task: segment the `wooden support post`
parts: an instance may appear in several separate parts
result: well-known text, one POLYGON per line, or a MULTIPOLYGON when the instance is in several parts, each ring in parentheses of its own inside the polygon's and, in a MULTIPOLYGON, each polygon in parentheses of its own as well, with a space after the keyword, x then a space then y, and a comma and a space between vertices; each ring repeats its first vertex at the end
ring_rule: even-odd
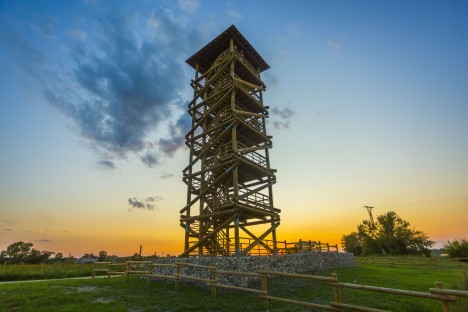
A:
MULTIPOLYGON (((449 312, 451 311, 450 306, 450 302, 447 300, 441 300, 443 307, 443 311, 445 312, 449 312)), ((435 284, 436 288, 441 289, 443 289, 443 284, 440 282, 435 282, 435 284)))
POLYGON ((303 248, 302 243, 302 239, 299 239, 299 246, 298 251, 302 251, 303 248))
POLYGON ((238 214, 235 219, 235 251, 235 255, 237 258, 240 254, 240 249, 239 242, 240 244, 239 235, 239 219, 238 214))
MULTIPOLYGON (((263 273, 260 273, 261 277, 261 281, 262 291, 265 292, 264 295, 268 295, 267 292, 268 292, 267 281, 267 274, 263 273)), ((263 301, 263 305, 265 309, 267 309, 269 308, 269 304, 268 299, 264 298, 263 301)))
POLYGON ((216 277, 216 272, 217 268, 216 265, 214 269, 213 267, 211 270, 211 278, 213 281, 211 286, 212 298, 216 299, 217 294, 216 277))
POLYGON ((176 263, 175 262, 176 266, 176 270, 175 283, 175 291, 178 291, 179 289, 180 273, 180 264, 176 263))

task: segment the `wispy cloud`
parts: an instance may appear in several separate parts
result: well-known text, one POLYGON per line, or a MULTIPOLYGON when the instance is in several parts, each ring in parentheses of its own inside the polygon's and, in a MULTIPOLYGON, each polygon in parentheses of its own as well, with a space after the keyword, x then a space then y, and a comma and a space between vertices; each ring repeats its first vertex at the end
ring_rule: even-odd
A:
POLYGON ((48 239, 38 239, 40 240, 35 240, 35 242, 46 242, 47 243, 52 241, 48 239))
POLYGON ((144 155, 140 157, 141 161, 149 167, 152 167, 158 164, 158 158, 155 152, 151 150, 148 150, 144 155))
POLYGON ((9 228, 4 228, 3 231, 15 231, 13 229, 9 228))
POLYGON ((163 179, 168 179, 173 177, 175 175, 171 173, 164 173, 159 177, 163 179))
POLYGON ((167 156, 173 156, 180 148, 184 147, 185 134, 188 132, 191 126, 191 119, 188 114, 184 114, 173 124, 169 125, 169 136, 166 138, 161 138, 159 141, 160 150, 167 156))
POLYGON ((290 125, 291 118, 295 115, 295 111, 288 107, 285 107, 281 109, 274 107, 271 111, 272 119, 271 123, 272 123, 274 128, 279 130, 282 129, 289 129, 290 125))
POLYGON ((110 160, 102 159, 98 161, 97 160, 96 164, 99 169, 104 170, 111 170, 115 169, 115 163, 110 160))
POLYGON ((242 14, 238 11, 233 9, 230 9, 226 11, 227 15, 235 20, 240 20, 242 18, 242 14))
POLYGON ((38 34, 46 38, 50 38, 54 36, 54 31, 53 29, 55 24, 55 20, 51 17, 47 15, 37 15, 29 23, 32 29, 38 34))
POLYGON ((278 84, 278 78, 274 75, 272 74, 268 71, 264 72, 266 73, 262 73, 262 76, 265 83, 268 89, 269 88, 273 88, 277 86, 278 84))
POLYGON ((131 198, 128 199, 128 204, 132 207, 128 209, 130 211, 134 209, 147 210, 155 210, 157 207, 155 203, 159 201, 163 200, 163 198, 158 196, 152 196, 142 200, 141 200, 135 197, 131 198))
POLYGON ((335 39, 331 39, 327 41, 326 44, 328 48, 331 52, 335 53, 339 52, 342 48, 342 42, 339 40, 335 39))
POLYGON ((44 53, 37 48, 22 36, 21 33, 14 29, 5 28, 0 30, 0 42, 4 43, 15 55, 18 61, 25 71, 29 74, 37 78, 39 76, 37 72, 38 67, 42 65, 46 62, 46 58, 44 53))
POLYGON ((200 4, 198 0, 178 0, 177 2, 179 7, 183 10, 187 12, 193 12, 198 8, 200 4))
POLYGON ((17 224, 18 222, 19 221, 11 220, 2 220, 1 222, 5 224, 17 224))

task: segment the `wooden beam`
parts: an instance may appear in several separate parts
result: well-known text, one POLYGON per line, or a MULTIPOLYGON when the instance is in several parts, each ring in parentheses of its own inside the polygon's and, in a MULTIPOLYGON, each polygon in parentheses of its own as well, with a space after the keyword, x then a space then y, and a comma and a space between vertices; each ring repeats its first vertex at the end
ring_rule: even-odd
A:
POLYGON ((267 236, 275 229, 280 225, 280 222, 277 222, 269 229, 263 234, 260 236, 252 243, 245 249, 242 251, 242 255, 247 255, 250 251, 252 249, 261 241, 267 236))
POLYGON ((237 216, 238 215, 233 215, 212 231, 212 232, 207 234, 207 235, 202 238, 196 243, 182 253, 179 257, 183 257, 188 255, 191 252, 197 248, 201 246, 201 244, 214 235, 220 230, 235 219, 237 216))
MULTIPOLYGON (((199 195, 198 195, 188 204, 181 210, 180 209, 180 213, 181 213, 185 212, 188 208, 198 201, 201 197, 202 196, 210 190, 210 189, 211 188, 207 187, 202 190, 201 190, 199 195)), ((213 180, 212 185, 216 184, 218 182, 224 177, 233 169, 234 165, 233 165, 229 168, 214 181, 213 180)))
MULTIPOLYGON (((240 228, 251 237, 255 240, 259 239, 252 233, 248 230, 247 229, 245 226, 241 225, 240 224, 240 228)), ((272 249, 266 244, 261 240, 260 242, 259 240, 259 244, 263 246, 263 247, 271 252, 273 252, 273 249, 272 249)))

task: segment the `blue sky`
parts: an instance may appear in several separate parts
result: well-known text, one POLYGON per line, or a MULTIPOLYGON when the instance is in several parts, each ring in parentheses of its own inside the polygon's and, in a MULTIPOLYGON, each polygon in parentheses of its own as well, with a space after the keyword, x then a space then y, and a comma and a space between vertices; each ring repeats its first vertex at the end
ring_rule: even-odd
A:
POLYGON ((192 94, 188 83, 195 73, 184 61, 233 23, 272 67, 262 75, 267 87, 263 101, 272 108, 267 130, 273 135, 272 166, 278 169, 278 182, 274 189, 276 206, 282 209, 282 222, 278 234, 280 239, 315 239, 335 243, 367 216, 363 205, 374 205, 376 215, 392 209, 417 228, 426 232, 440 246, 448 239, 467 236, 468 204, 468 60, 468 4, 463 1, 181 1, 4 1, 0 2, 0 239, 0 249, 17 240, 31 241, 40 248, 77 255, 106 248, 109 253, 131 254, 143 243, 146 253, 181 252, 183 231, 178 225, 179 211, 184 205, 185 186, 181 180, 181 171, 189 160, 182 139, 189 121, 184 109, 192 94))

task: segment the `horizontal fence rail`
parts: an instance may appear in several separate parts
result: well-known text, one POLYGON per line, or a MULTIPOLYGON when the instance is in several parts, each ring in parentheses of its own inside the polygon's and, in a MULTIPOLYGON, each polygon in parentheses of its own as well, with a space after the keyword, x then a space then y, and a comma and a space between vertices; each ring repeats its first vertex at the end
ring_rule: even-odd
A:
POLYGON ((341 289, 345 288, 357 290, 384 293, 393 295, 436 300, 440 301, 444 312, 451 312, 450 303, 455 302, 458 297, 468 298, 468 291, 448 289, 443 289, 442 283, 436 282, 434 288, 430 288, 428 293, 424 292, 397 289, 339 282, 337 274, 333 273, 329 276, 292 273, 261 270, 257 272, 247 272, 220 270, 214 265, 204 265, 180 262, 170 263, 154 263, 150 261, 128 261, 124 263, 96 262, 92 273, 94 278, 96 272, 105 272, 109 275, 116 274, 129 276, 131 274, 142 274, 148 283, 151 278, 162 279, 171 279, 175 281, 175 290, 179 291, 181 280, 193 281, 210 286, 212 299, 217 297, 217 288, 221 288, 257 294, 262 301, 265 308, 269 309, 269 301, 275 301, 300 306, 330 311, 339 311, 348 310, 374 312, 385 311, 374 308, 361 306, 342 302, 341 289), (323 282, 328 283, 331 287, 335 301, 328 304, 316 303, 275 296, 268 291, 268 277, 281 277, 323 282), (261 289, 230 285, 219 283, 217 279, 218 275, 228 275, 258 278, 261 282, 261 289), (155 274, 153 268, 163 267, 175 269, 173 274, 155 274), (204 277, 191 275, 196 268, 198 272, 204 271, 204 277))
POLYGON ((376 265, 407 266, 418 266, 416 267, 425 266, 431 266, 436 267, 441 266, 439 262, 436 258, 428 257, 422 258, 424 257, 378 257, 368 256, 364 257, 360 256, 361 257, 355 257, 357 263, 369 264, 376 265))

